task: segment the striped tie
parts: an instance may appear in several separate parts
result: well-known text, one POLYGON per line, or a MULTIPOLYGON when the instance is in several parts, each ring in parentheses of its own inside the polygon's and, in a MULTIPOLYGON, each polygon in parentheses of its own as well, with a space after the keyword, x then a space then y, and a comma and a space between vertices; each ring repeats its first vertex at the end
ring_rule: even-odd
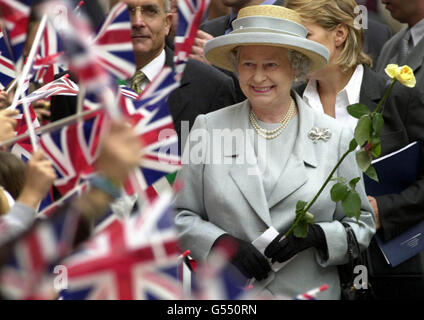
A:
POLYGON ((140 70, 138 70, 132 79, 131 84, 131 88, 138 94, 140 94, 143 90, 141 87, 142 84, 145 79, 147 79, 146 75, 140 70))

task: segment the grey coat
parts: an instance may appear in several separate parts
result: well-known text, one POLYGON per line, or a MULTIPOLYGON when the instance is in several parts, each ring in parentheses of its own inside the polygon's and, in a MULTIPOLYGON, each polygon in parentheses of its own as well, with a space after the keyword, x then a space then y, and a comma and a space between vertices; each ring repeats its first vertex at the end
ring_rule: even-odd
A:
MULTIPOLYGON (((214 134, 212 130, 229 130, 251 129, 248 117, 250 108, 248 100, 232 106, 197 118, 193 127, 190 138, 186 145, 183 162, 187 163, 190 154, 191 164, 185 164, 179 174, 179 179, 183 180, 184 188, 176 198, 176 214, 175 221, 179 231, 182 249, 189 249, 196 260, 202 261, 206 259, 214 242, 220 235, 227 233, 247 241, 252 241, 262 234, 268 227, 273 226, 280 232, 288 230, 295 218, 295 207, 298 200, 311 201, 314 196, 340 157, 347 149, 352 136, 350 131, 328 116, 317 113, 307 106, 297 94, 294 93, 298 105, 299 129, 295 147, 269 199, 266 199, 254 150, 248 139, 241 139, 231 144, 213 145, 203 137, 214 134), (315 144, 307 136, 309 132, 314 127, 331 129, 332 137, 326 142, 320 140, 315 144)), ((340 290, 337 265, 347 262, 347 245, 346 234, 341 221, 349 222, 354 230, 361 248, 366 248, 375 232, 375 218, 361 182, 356 186, 362 201, 362 213, 358 224, 352 219, 346 217, 340 205, 331 201, 329 192, 331 185, 327 187, 309 211, 315 215, 315 222, 319 224, 324 231, 327 243, 329 258, 325 262, 314 248, 299 253, 290 263, 276 273, 271 273, 269 278, 255 284, 275 294, 293 296, 327 283, 330 289, 320 294, 319 298, 328 299, 338 299, 340 290)), ((335 175, 351 179, 361 175, 351 152, 335 175)))
MULTIPOLYGON (((401 39, 402 39, 407 31, 407 28, 404 28, 394 35, 390 40, 386 42, 379 56, 377 65, 375 70, 379 73, 385 75, 384 70, 388 64, 392 63, 399 64, 396 60, 399 49, 401 39)), ((412 50, 407 57, 405 64, 409 66, 413 69, 415 76, 417 80, 417 86, 420 90, 424 90, 424 39, 422 39, 412 50)))

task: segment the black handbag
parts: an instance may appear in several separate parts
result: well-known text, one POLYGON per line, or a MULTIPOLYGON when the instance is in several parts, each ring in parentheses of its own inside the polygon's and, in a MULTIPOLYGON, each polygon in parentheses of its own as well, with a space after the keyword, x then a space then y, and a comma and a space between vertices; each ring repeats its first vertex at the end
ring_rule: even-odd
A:
POLYGON ((345 228, 347 236, 348 250, 349 262, 343 265, 338 266, 341 288, 341 300, 374 300, 374 295, 372 285, 367 280, 367 289, 362 288, 356 289, 354 285, 354 280, 357 275, 354 271, 355 266, 360 265, 367 267, 367 260, 365 254, 361 253, 354 231, 348 223, 342 223, 345 228))

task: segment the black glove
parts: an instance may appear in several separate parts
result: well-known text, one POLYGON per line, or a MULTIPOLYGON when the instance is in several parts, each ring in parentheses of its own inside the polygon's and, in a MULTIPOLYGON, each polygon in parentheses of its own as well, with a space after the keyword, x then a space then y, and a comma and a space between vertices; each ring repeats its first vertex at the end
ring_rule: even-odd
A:
POLYGON ((271 269, 269 264, 267 260, 251 243, 234 237, 228 234, 223 234, 215 241, 212 247, 216 246, 217 244, 224 243, 224 245, 233 246, 235 247, 235 253, 232 258, 231 262, 245 277, 249 279, 254 278, 259 281, 267 278, 268 274, 271 269))
POLYGON ((284 235, 286 233, 280 233, 267 247, 264 252, 267 257, 270 258, 272 263, 276 261, 281 262, 280 263, 288 260, 298 253, 302 251, 311 247, 314 247, 322 252, 324 256, 324 259, 328 258, 328 250, 324 232, 320 226, 316 224, 312 224, 314 225, 309 225, 307 237, 305 238, 297 238, 291 232, 288 237, 281 241, 280 240, 284 235))

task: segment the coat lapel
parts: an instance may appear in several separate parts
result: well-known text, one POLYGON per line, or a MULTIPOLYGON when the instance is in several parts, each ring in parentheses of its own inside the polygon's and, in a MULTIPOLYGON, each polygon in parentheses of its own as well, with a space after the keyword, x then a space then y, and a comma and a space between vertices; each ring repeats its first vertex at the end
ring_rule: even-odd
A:
MULTIPOLYGON (((188 73, 184 72, 181 81, 180 85, 177 90, 174 90, 170 95, 168 99, 168 103, 170 110, 172 116, 174 120, 174 122, 178 122, 178 117, 179 115, 189 103, 189 99, 184 98, 188 96, 188 94, 184 88, 191 83, 188 73)), ((173 63, 174 52, 169 48, 165 46, 165 53, 166 57, 165 61, 165 65, 173 69, 174 71, 174 61, 173 63)))
POLYGON ((310 107, 305 104, 299 95, 294 93, 298 108, 299 114, 298 112, 299 124, 297 138, 294 149, 287 162, 286 166, 283 170, 271 195, 268 201, 269 207, 271 208, 283 200, 304 185, 308 181, 305 164, 314 167, 318 166, 315 154, 315 149, 311 140, 307 136, 308 133, 312 128, 314 124, 314 113, 309 111, 310 107))
POLYGON ((380 93, 385 91, 384 89, 386 82, 380 77, 371 70, 365 66, 364 70, 364 74, 361 86, 360 95, 360 103, 361 103, 369 107, 371 111, 374 111, 382 97, 380 93))
MULTIPOLYGON (((246 200, 256 213, 263 221, 267 226, 271 226, 271 219, 260 172, 257 162, 257 158, 249 138, 245 137, 241 144, 233 144, 233 148, 227 152, 224 152, 224 157, 231 157, 235 159, 232 167, 229 172, 231 177, 246 200), (237 160, 243 161, 242 164, 237 164, 237 160), (237 157, 244 157, 244 159, 237 159, 237 157)), ((249 129, 248 114, 250 107, 249 103, 246 100, 234 116, 232 127, 233 130, 241 128, 246 133, 248 132, 244 129, 249 129)))
POLYGON ((422 39, 418 44, 412 51, 408 56, 406 64, 412 68, 415 73, 416 73, 418 69, 422 66, 424 58, 424 39, 422 39))

